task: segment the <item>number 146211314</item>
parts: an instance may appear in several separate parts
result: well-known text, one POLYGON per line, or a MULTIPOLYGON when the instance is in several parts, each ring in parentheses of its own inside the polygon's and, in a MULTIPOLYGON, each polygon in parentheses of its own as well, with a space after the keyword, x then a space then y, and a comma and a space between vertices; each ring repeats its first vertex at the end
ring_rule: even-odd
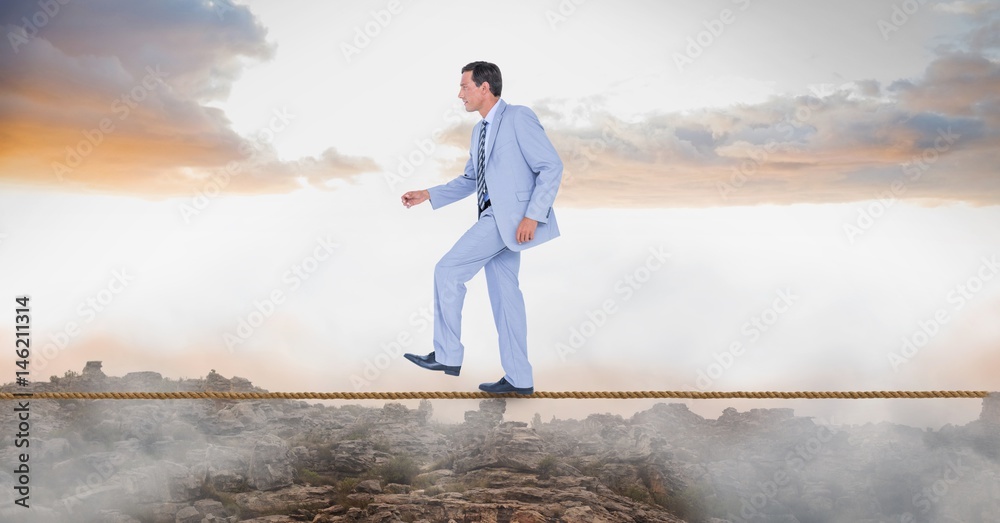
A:
POLYGON ((29 302, 29 296, 20 296, 15 298, 17 306, 15 309, 15 354, 17 358, 15 362, 19 370, 16 371, 16 383, 20 386, 27 386, 29 373, 28 369, 30 352, 31 322, 29 302))

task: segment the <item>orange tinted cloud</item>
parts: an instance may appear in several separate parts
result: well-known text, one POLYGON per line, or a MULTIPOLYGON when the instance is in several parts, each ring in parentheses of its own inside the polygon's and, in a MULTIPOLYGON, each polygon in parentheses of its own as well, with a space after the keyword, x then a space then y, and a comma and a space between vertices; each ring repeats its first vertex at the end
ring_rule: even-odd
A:
POLYGON ((279 162, 269 144, 249 140, 235 133, 223 112, 205 103, 224 98, 247 62, 270 59, 275 48, 265 40, 266 32, 246 7, 228 6, 222 11, 206 2, 187 0, 173 3, 93 2, 67 4, 32 35, 23 29, 22 15, 30 15, 35 3, 25 3, 22 9, 9 6, 0 17, 0 23, 11 47, 0 54, 0 178, 36 184, 61 184, 162 195, 187 194, 221 172, 235 172, 228 189, 239 191, 279 191, 297 187, 296 177, 321 182, 377 169, 370 159, 345 156, 332 147, 319 157, 295 162, 279 162))
POLYGON ((977 55, 953 54, 934 59, 923 78, 912 82, 899 82, 884 92, 871 82, 850 84, 823 96, 775 97, 763 103, 680 114, 651 115, 639 121, 624 121, 606 113, 592 113, 589 126, 570 126, 551 113, 545 125, 567 168, 560 203, 585 206, 628 205, 639 206, 703 206, 738 204, 814 202, 841 202, 871 199, 880 194, 928 200, 961 200, 979 204, 1000 204, 1000 177, 997 170, 1000 139, 1000 65, 977 55))

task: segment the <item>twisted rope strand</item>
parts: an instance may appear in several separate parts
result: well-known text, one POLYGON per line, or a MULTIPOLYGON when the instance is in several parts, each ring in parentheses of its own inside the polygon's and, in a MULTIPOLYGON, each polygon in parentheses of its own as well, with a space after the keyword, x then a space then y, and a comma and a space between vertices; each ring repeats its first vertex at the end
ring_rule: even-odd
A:
POLYGON ((482 399, 500 397, 514 397, 530 399, 796 399, 919 399, 942 398, 983 398, 989 395, 989 391, 952 391, 721 391, 717 392, 685 391, 539 391, 529 395, 510 393, 498 394, 482 392, 444 392, 426 391, 404 392, 234 392, 210 391, 134 392, 48 392, 20 393, 0 392, 0 400, 47 399, 103 399, 126 400, 154 399, 159 400, 192 399, 259 400, 280 399, 367 400, 456 399, 482 399))

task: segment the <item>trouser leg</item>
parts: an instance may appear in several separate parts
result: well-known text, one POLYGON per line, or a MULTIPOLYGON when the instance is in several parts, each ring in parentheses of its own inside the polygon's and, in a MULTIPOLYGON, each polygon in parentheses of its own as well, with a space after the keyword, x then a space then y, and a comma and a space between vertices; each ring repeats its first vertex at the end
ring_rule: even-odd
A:
POLYGON ((485 268, 489 294, 497 331, 501 362, 507 381, 517 388, 533 387, 532 367, 528 360, 527 351, 526 315, 524 302, 518 279, 520 253, 505 249, 486 263, 485 268))
POLYGON ((498 230, 492 214, 484 214, 454 245, 435 266, 434 279, 434 331, 433 340, 436 361, 446 366, 461 366, 464 355, 464 346, 461 341, 461 318, 466 290, 466 283, 493 258, 506 249, 498 230))

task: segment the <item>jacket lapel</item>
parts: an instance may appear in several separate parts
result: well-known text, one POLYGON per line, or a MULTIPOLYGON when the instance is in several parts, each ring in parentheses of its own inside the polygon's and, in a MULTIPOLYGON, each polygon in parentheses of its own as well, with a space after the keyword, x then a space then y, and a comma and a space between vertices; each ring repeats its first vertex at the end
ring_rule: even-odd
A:
POLYGON ((499 127, 502 121, 504 112, 507 106, 507 102, 500 100, 494 119, 488 130, 489 134, 489 138, 486 151, 487 165, 489 164, 489 159, 495 144, 499 127))

